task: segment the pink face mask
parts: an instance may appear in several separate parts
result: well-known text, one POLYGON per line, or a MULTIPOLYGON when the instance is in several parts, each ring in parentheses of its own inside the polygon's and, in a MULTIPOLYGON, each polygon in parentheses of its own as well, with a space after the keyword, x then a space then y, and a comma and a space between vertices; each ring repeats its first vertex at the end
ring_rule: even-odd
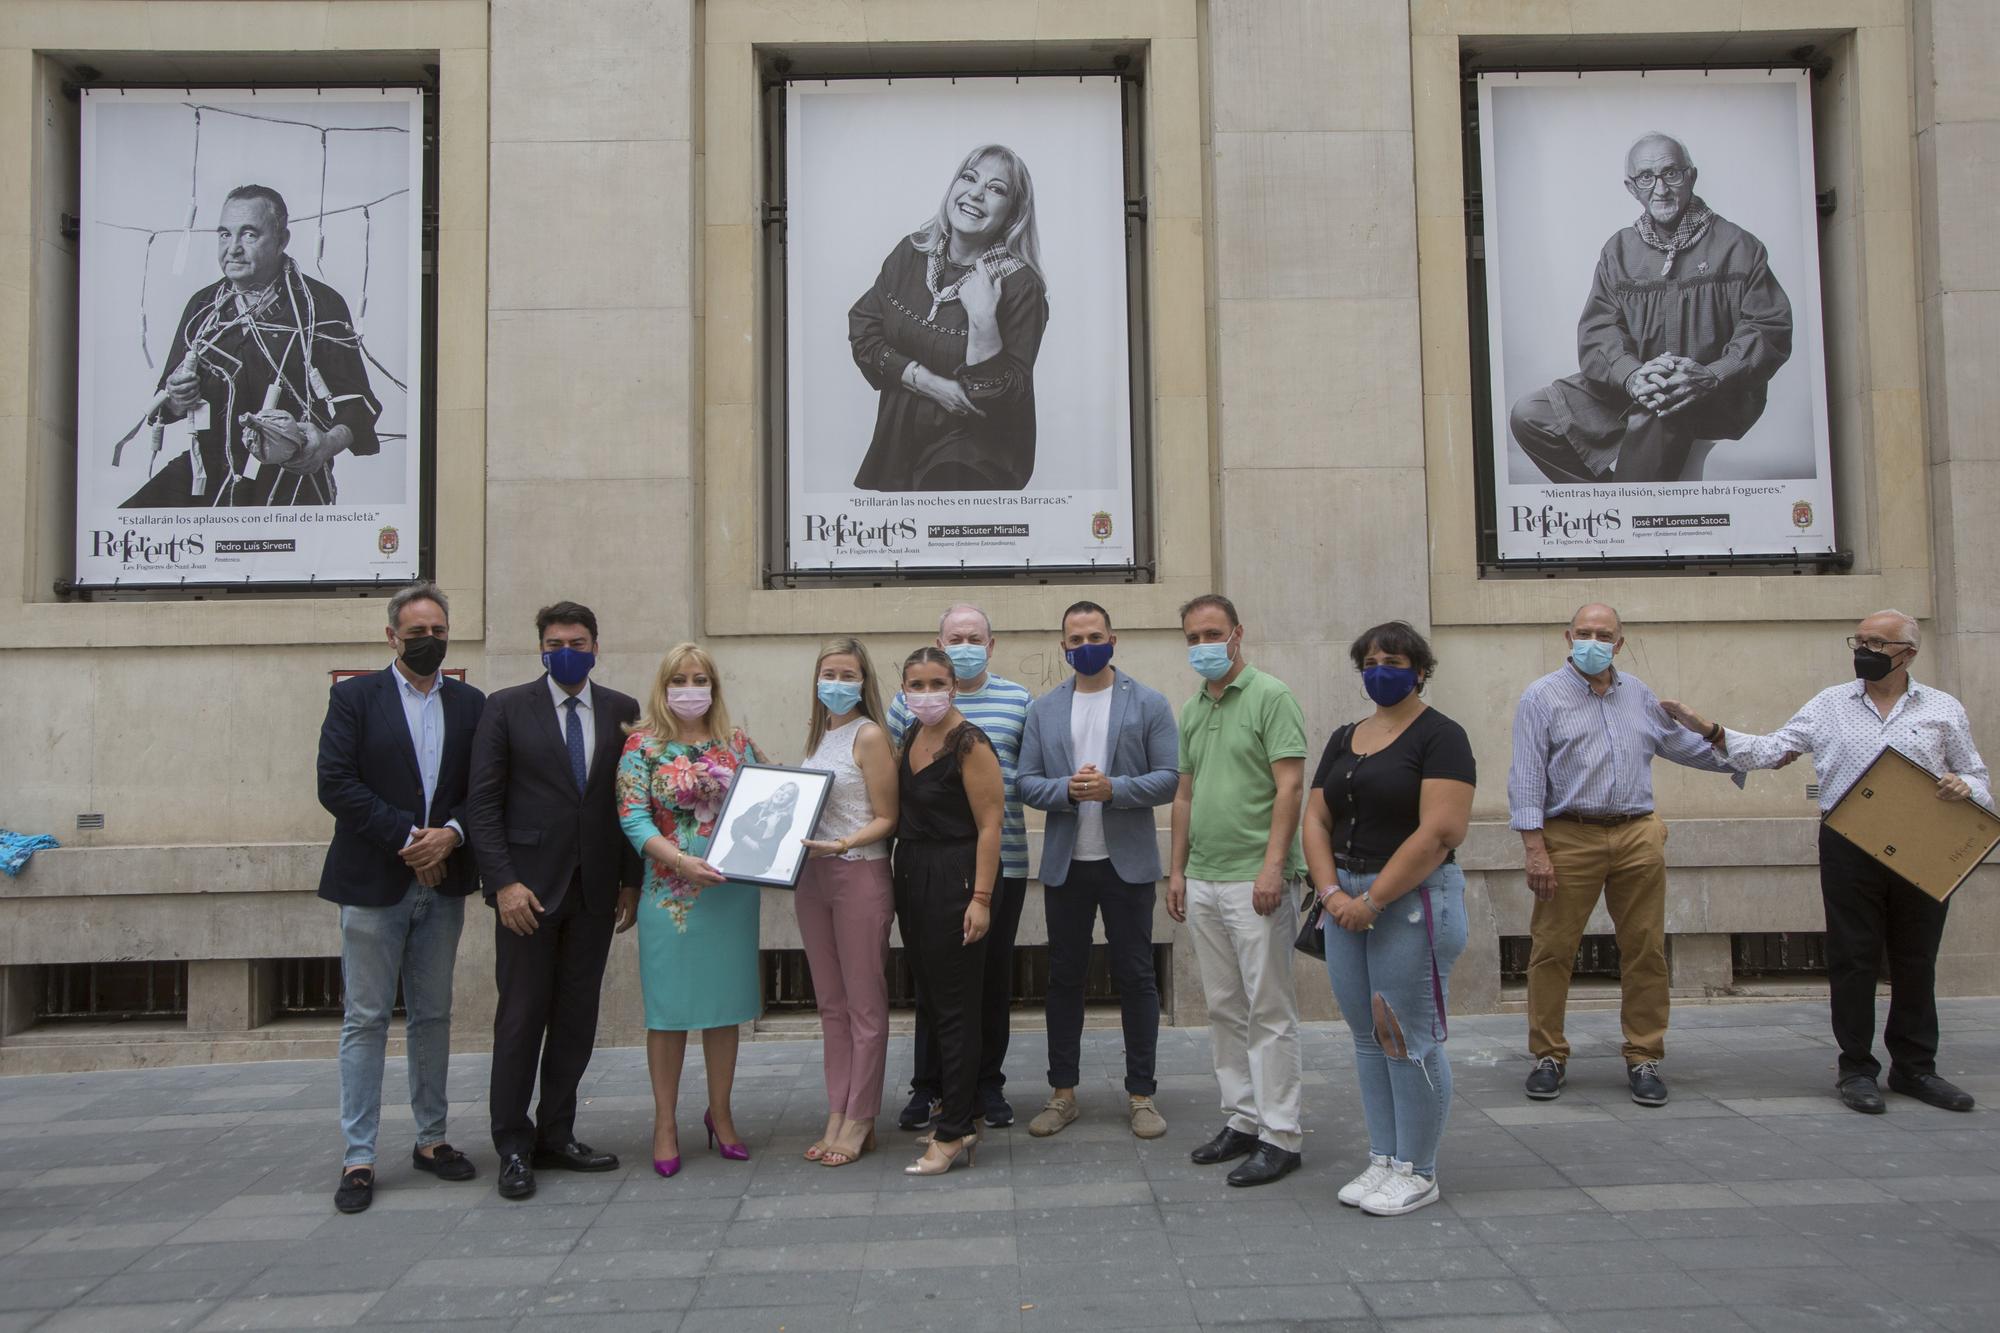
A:
POLYGON ((689 721, 699 720, 709 712, 712 700, 712 688, 707 686, 693 687, 670 687, 668 691, 668 706, 677 717, 689 721))
POLYGON ((905 694, 905 700, 912 714, 925 725, 935 724, 946 716, 953 705, 954 696, 949 692, 940 691, 920 694, 905 694))

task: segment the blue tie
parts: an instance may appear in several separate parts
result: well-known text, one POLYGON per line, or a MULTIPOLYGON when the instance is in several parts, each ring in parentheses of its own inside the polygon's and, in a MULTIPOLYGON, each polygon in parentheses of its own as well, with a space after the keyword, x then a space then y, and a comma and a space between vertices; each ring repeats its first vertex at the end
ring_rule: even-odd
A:
POLYGON ((587 773, 583 732, 578 711, 579 700, 572 696, 564 701, 564 706, 567 711, 566 738, 572 774, 579 793, 583 792, 587 783, 587 773))

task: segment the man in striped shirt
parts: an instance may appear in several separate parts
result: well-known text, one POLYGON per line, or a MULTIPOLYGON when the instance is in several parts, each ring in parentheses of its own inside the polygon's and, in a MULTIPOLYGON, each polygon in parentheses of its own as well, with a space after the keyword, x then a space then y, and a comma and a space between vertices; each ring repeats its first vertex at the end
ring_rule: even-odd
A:
POLYGON ((1563 1028, 1573 962, 1589 917, 1602 893, 1612 918, 1619 952, 1623 1049, 1632 1101, 1643 1106, 1665 1105, 1669 1091, 1658 1073, 1669 1016, 1669 973, 1665 954, 1666 828, 1654 813, 1650 763, 1657 755, 1691 768, 1729 774, 1730 766, 1708 745, 1673 722, 1647 685, 1612 665, 1624 642, 1619 614, 1607 604, 1580 607, 1565 633, 1570 652, 1563 665, 1526 688, 1515 715, 1508 787, 1511 825, 1524 839, 1528 884, 1534 894, 1528 974, 1529 1045, 1535 1064, 1526 1081, 1527 1097, 1546 1101, 1560 1096, 1570 1052, 1563 1028))
MULTIPOLYGON (((978 1092, 985 1122, 995 1128, 1013 1124, 1013 1111, 1004 1096, 1003 1065, 1009 1038, 1012 953, 1025 895, 1028 856, 1024 817, 1017 788, 1017 769, 1022 735, 1032 695, 1026 687, 991 673, 989 667, 993 638, 989 617, 977 606, 955 603, 941 616, 937 644, 952 659, 957 687, 955 706, 989 738, 1002 765, 1005 798, 1001 851, 1001 878, 995 890, 985 948, 978 1092)), ((942 1074, 938 1050, 920 1016, 916 1026, 912 1098, 898 1119, 902 1129, 919 1129, 934 1118, 941 1093, 942 1074)), ((900 691, 892 701, 888 720, 892 740, 899 748, 915 720, 900 691)))

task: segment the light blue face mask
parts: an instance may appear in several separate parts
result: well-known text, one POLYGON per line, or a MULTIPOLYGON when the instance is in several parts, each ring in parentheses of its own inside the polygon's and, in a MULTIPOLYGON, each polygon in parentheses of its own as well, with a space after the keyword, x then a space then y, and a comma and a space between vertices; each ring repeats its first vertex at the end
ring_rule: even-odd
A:
POLYGON ((830 713, 837 716, 850 711, 858 706, 862 695, 862 688, 859 683, 839 680, 820 679, 816 684, 817 697, 830 713))
POLYGON ((1191 668, 1204 678, 1211 681, 1218 680, 1227 675, 1232 667, 1228 643, 1202 643, 1188 646, 1188 658, 1191 668))
POLYGON ((948 645, 944 651, 951 660, 956 678, 961 681, 972 680, 985 671, 988 660, 988 649, 983 645, 967 643, 948 645))
POLYGON ((1595 676, 1606 670, 1612 663, 1614 651, 1613 645, 1593 639, 1577 639, 1572 642, 1570 658, 1577 669, 1588 676, 1595 676))

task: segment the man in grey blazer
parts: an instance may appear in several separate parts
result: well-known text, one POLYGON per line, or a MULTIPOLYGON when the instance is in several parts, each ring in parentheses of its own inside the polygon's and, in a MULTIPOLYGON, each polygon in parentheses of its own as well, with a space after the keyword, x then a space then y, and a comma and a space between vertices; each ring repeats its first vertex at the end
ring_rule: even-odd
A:
POLYGON ((1166 698, 1110 665, 1116 640, 1105 608, 1088 601, 1072 604, 1062 619, 1061 644, 1074 675, 1031 705, 1026 718, 1016 778, 1023 803, 1048 812, 1040 868, 1049 943, 1049 975, 1046 1005, 1052 1096, 1028 1127, 1032 1136, 1051 1136, 1076 1119, 1084 985, 1096 916, 1102 911, 1113 978, 1120 996, 1132 1133, 1141 1138, 1159 1138, 1168 1128, 1153 1103, 1159 1011, 1151 932, 1160 867, 1154 808, 1171 803, 1178 784, 1178 730, 1166 698))

